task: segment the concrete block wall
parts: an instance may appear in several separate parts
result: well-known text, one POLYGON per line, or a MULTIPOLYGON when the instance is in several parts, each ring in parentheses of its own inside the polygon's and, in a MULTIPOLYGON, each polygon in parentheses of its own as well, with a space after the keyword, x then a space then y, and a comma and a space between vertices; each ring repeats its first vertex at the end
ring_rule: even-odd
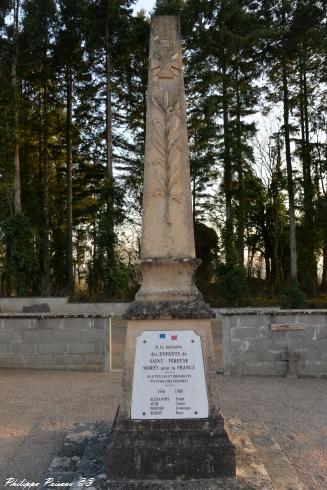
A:
POLYGON ((0 368, 24 368, 82 370, 104 370, 108 354, 108 318, 54 316, 49 314, 37 316, 23 315, 14 317, 1 315, 0 320, 0 368))
POLYGON ((280 310, 262 311, 258 310, 233 312, 220 310, 222 320, 224 369, 225 374, 246 375, 267 375, 282 376, 286 374, 288 363, 283 358, 287 351, 298 358, 295 364, 298 377, 318 377, 327 378, 327 310, 280 310))

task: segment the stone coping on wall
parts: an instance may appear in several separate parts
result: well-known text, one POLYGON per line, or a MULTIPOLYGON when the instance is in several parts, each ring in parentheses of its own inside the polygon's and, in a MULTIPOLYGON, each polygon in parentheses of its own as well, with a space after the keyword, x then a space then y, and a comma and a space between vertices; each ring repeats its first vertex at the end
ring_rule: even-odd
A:
POLYGON ((232 316, 236 315, 238 316, 243 315, 241 316, 248 315, 269 315, 273 316, 292 315, 318 315, 320 314, 327 315, 327 309, 276 309, 278 308, 272 309, 263 309, 257 308, 249 309, 243 308, 245 309, 213 309, 219 315, 228 316, 232 316))
POLYGON ((68 296, 0 296, 0 301, 12 302, 19 301, 26 301, 26 302, 30 301, 34 302, 39 301, 45 302, 43 301, 50 301, 59 302, 64 304, 68 302, 69 298, 68 296))
POLYGON ((51 313, 29 313, 7 312, 0 312, 0 319, 5 318, 23 318, 40 319, 63 318, 108 318, 114 316, 112 312, 98 313, 90 313, 86 312, 76 313, 55 313, 57 312, 51 313))

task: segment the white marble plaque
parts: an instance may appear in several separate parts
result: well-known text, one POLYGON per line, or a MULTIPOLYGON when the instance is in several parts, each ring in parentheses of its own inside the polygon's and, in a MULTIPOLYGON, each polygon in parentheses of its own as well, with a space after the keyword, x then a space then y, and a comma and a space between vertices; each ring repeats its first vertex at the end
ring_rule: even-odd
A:
POLYGON ((208 418, 208 402, 202 351, 201 338, 193 330, 173 331, 166 331, 145 331, 137 338, 134 371, 131 411, 131 419, 185 419, 208 418))

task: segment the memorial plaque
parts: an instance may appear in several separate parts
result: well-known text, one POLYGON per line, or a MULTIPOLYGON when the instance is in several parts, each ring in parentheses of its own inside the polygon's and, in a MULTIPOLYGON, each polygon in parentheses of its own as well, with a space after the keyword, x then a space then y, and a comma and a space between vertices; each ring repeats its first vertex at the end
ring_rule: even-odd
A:
POLYGON ((131 411, 131 419, 189 419, 208 418, 208 401, 202 350, 201 339, 193 330, 171 331, 161 331, 145 331, 137 338, 135 360, 132 398, 131 411))

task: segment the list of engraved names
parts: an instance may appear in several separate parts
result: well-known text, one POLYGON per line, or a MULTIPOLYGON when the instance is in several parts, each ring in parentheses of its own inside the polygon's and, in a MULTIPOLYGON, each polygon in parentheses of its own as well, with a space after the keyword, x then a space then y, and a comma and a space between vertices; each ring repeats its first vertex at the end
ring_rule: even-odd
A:
POLYGON ((201 343, 201 338, 192 330, 183 330, 181 331, 145 331, 137 338, 134 372, 131 413, 131 419, 175 419, 208 418, 208 403, 201 343))

